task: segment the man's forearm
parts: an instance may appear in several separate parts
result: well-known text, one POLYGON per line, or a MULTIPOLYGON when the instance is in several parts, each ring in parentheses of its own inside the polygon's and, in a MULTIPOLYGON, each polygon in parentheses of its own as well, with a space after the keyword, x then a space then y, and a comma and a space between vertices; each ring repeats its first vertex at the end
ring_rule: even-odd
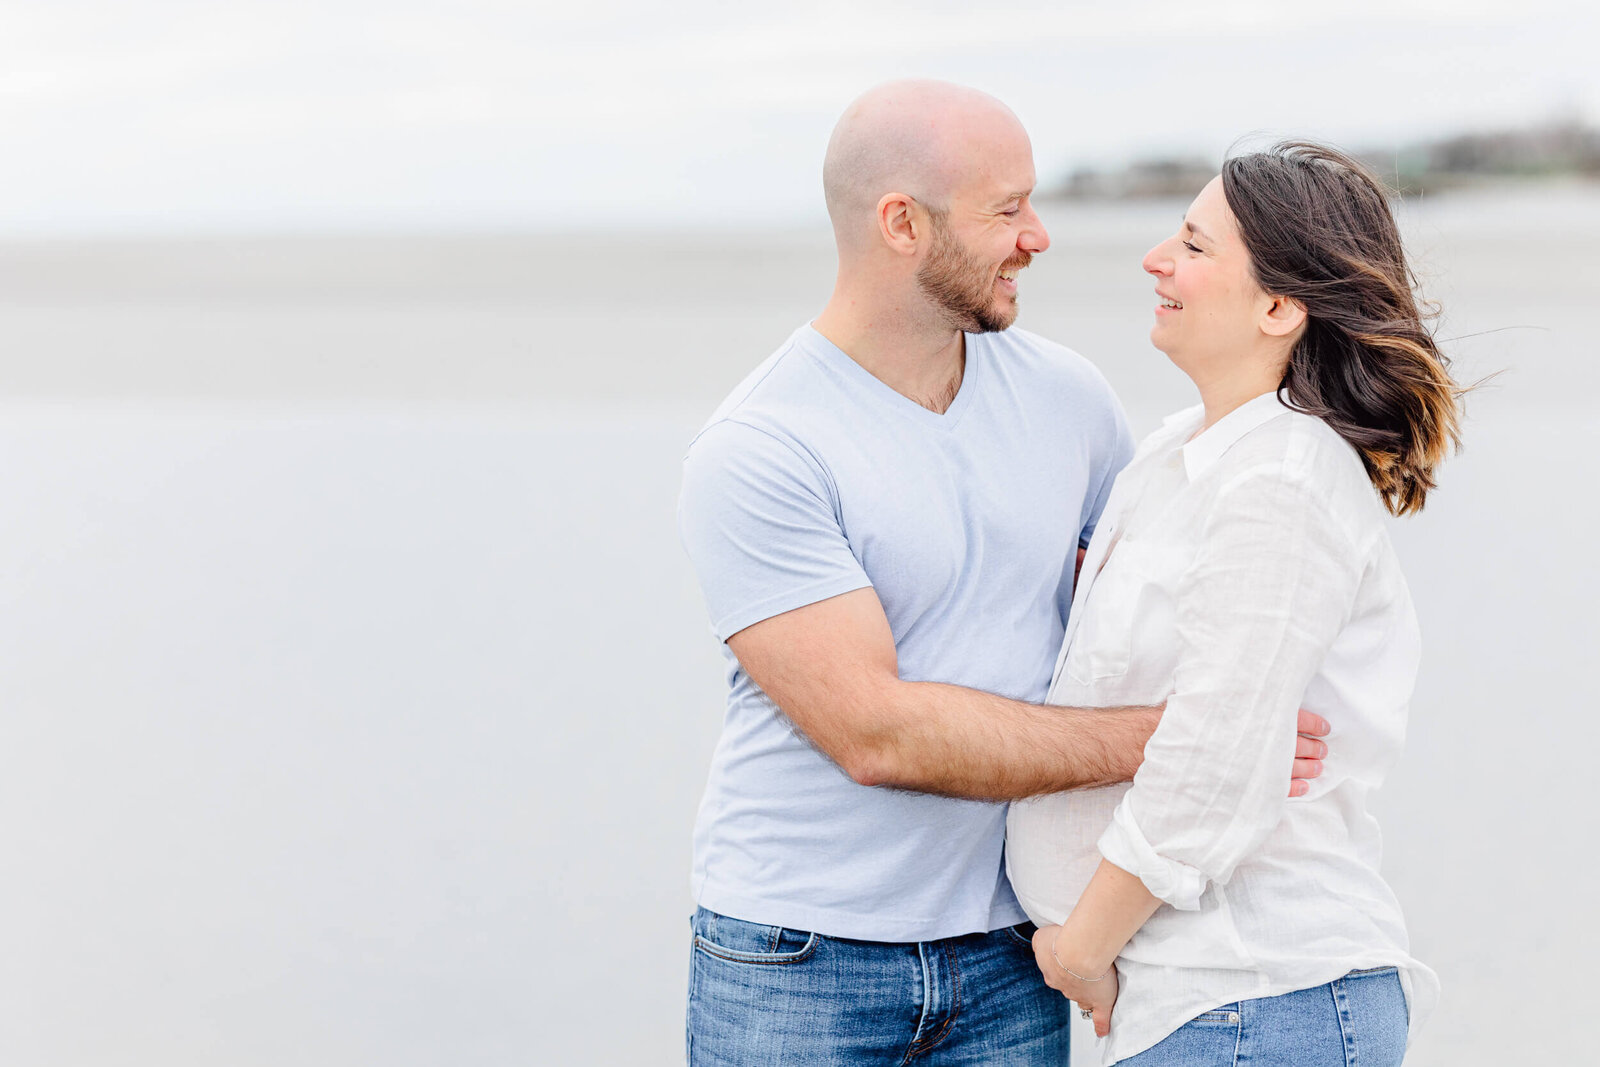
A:
POLYGON ((887 704, 864 745, 859 767, 850 771, 862 783, 972 799, 1012 800, 1051 792, 1130 780, 1143 759, 1143 749, 1161 716, 1158 708, 1077 708, 1030 704, 959 686, 899 681, 887 695, 887 704))

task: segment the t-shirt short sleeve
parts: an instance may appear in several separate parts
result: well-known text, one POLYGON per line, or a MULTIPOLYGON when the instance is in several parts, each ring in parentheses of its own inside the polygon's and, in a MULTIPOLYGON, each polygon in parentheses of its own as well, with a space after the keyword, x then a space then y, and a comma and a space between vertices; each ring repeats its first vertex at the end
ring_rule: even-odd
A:
POLYGON ((704 592, 714 632, 720 641, 766 618, 873 584, 852 551, 841 527, 829 481, 819 464, 787 441, 756 427, 725 420, 708 427, 691 445, 684 462, 684 477, 678 512, 680 534, 704 592))

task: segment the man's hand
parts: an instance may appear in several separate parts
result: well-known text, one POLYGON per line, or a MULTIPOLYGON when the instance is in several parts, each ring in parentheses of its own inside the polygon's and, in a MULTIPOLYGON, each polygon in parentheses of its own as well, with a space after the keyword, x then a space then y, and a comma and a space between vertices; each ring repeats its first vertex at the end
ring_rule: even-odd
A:
POLYGON ((1302 709, 1298 712, 1297 742, 1289 793, 1292 798, 1306 795, 1309 790, 1309 780, 1320 776, 1323 770, 1322 759, 1327 756, 1328 745, 1320 739, 1330 733, 1330 724, 1320 716, 1302 709))
POLYGON ((1107 968, 1103 977, 1093 981, 1086 981, 1069 974, 1056 959, 1058 949, 1067 949, 1065 945, 1057 945, 1057 938, 1063 928, 1058 925, 1038 928, 1032 940, 1037 963, 1047 984, 1078 1004, 1081 1010, 1092 1011, 1092 1021, 1096 1037, 1105 1037, 1109 1032, 1112 1012, 1119 991, 1119 977, 1114 964, 1107 968))

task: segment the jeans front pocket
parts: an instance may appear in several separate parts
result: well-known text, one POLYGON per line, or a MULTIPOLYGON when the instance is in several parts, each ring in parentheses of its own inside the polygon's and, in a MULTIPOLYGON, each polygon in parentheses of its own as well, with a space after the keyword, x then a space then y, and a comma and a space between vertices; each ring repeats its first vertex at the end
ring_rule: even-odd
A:
POLYGON ((694 914, 686 1025, 687 1058, 692 1067, 728 1067, 747 1064, 788 1063, 828 1064, 834 1061, 816 1053, 837 1042, 837 1033, 846 1023, 841 1007, 842 991, 855 992, 848 975, 841 975, 837 960, 818 955, 841 944, 811 932, 743 921, 701 908, 694 914))
MULTIPOLYGON (((1204 1012, 1180 1026, 1155 1045, 1129 1058, 1118 1061, 1118 1067, 1232 1067, 1237 1062, 1241 1038, 1244 1028, 1239 1004, 1233 1003, 1204 1012)), ((1294 1061, 1273 1059, 1266 1062, 1285 1063, 1294 1061)))
POLYGON ((1038 929, 1030 920, 1025 922, 1004 928, 1005 935, 1020 946, 1032 953, 1033 949, 1032 936, 1038 929))
POLYGON ((1237 1003, 1223 1006, 1201 1014, 1192 1019, 1187 1025, 1201 1026, 1238 1025, 1241 1021, 1239 1005, 1237 1003))
POLYGON ((783 965, 799 963, 811 957, 817 948, 818 935, 812 932, 747 922, 726 916, 702 908, 697 910, 692 924, 695 950, 728 962, 762 965, 783 965))

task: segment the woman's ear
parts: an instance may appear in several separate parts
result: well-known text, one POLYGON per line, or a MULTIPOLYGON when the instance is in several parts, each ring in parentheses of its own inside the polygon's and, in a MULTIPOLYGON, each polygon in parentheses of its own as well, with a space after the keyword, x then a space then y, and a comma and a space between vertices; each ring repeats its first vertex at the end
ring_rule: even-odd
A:
POLYGON ((1304 306, 1291 297, 1275 296, 1261 318, 1260 325, 1261 330, 1270 336, 1281 337, 1290 336, 1303 327, 1307 317, 1304 306))

